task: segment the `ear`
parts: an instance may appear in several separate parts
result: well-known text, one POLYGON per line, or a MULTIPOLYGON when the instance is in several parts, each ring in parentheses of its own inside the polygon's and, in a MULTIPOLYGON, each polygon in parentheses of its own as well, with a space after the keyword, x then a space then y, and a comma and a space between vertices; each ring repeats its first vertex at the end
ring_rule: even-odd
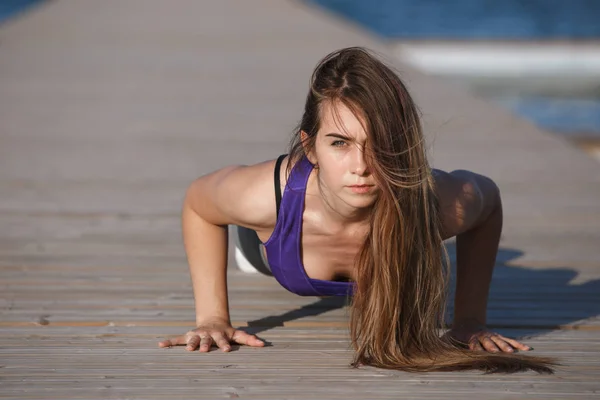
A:
POLYGON ((304 149, 304 152, 309 161, 314 165, 316 165, 316 158, 314 155, 314 150, 313 152, 309 152, 307 148, 306 144, 305 144, 308 138, 308 134, 305 131, 301 130, 300 132, 302 145, 304 149))

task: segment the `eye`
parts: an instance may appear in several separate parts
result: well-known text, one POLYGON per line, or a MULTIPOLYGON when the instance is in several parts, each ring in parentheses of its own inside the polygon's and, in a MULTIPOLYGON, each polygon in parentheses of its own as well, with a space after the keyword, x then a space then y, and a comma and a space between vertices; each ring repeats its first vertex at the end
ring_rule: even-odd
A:
POLYGON ((341 147, 346 144, 344 141, 340 140, 335 140, 337 141, 332 142, 332 146, 337 147, 341 147), (341 145, 338 144, 342 143, 341 144, 341 145))

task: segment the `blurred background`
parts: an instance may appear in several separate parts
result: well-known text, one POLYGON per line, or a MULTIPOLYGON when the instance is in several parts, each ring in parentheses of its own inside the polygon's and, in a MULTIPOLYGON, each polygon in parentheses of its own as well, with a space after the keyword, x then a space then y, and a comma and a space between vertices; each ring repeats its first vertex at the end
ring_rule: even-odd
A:
POLYGON ((430 74, 440 76, 466 86, 476 94, 494 101, 546 130, 568 138, 600 161, 600 1, 594 0, 501 0, 463 0, 457 1, 433 0, 308 0, 359 25, 388 40, 398 58, 430 74))
MULTIPOLYGON (((468 87, 475 94, 494 101, 518 115, 555 134, 563 136, 600 161, 600 1, 592 0, 511 0, 495 1, 463 0, 452 2, 441 0, 303 0, 357 24, 388 41, 399 59, 429 74, 439 76, 468 87)), ((46 0, 0 0, 0 24, 33 6, 46 0)))

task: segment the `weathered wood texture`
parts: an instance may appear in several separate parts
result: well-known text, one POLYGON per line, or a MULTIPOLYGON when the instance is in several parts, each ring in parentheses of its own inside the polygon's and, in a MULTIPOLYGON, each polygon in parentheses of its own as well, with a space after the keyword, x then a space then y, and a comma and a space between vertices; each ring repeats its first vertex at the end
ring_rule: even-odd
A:
POLYGON ((532 373, 504 376, 463 373, 408 374, 371 368, 352 369, 347 330, 347 310, 339 300, 296 297, 270 279, 229 270, 232 319, 272 344, 264 349, 238 348, 230 353, 190 354, 180 348, 160 349, 155 346, 158 339, 185 332, 193 321, 192 293, 180 236, 179 207, 187 184, 195 177, 228 164, 257 162, 280 155, 300 114, 310 72, 317 61, 331 50, 350 45, 367 45, 389 58, 385 45, 352 25, 298 2, 260 0, 254 1, 54 0, 0 27, 0 346, 0 398, 254 398, 291 399, 466 398, 597 398, 600 378, 600 174, 598 164, 569 144, 455 87, 395 64, 420 104, 435 166, 444 169, 468 168, 493 177, 502 189, 505 208, 505 228, 489 305, 490 324, 507 334, 526 338, 537 354, 557 356, 565 363, 554 376, 538 376, 532 373))

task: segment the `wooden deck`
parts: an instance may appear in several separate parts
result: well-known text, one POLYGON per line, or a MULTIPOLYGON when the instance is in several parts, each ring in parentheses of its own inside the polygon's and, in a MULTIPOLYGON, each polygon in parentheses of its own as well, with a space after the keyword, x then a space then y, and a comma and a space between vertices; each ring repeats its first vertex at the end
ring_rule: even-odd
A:
POLYGON ((467 373, 409 374, 372 368, 352 369, 347 332, 347 311, 337 299, 301 298, 287 292, 269 278, 243 274, 229 266, 232 319, 272 344, 262 349, 236 348, 230 353, 188 353, 182 348, 158 349, 157 340, 187 331, 193 322, 192 292, 180 233, 179 210, 185 188, 194 177, 228 164, 257 162, 280 155, 300 114, 310 73, 317 60, 332 50, 351 45, 366 45, 388 56, 385 44, 344 21, 298 2, 271 0, 242 1, 53 0, 0 27, 0 346, 0 398, 280 399, 487 398, 589 399, 600 395, 600 166, 577 148, 455 87, 396 64, 422 108, 434 166, 444 169, 468 168, 493 177, 502 189, 505 208, 505 227, 489 305, 489 323, 503 333, 526 338, 536 354, 560 357, 564 364, 553 377, 526 373, 508 376, 467 373))

